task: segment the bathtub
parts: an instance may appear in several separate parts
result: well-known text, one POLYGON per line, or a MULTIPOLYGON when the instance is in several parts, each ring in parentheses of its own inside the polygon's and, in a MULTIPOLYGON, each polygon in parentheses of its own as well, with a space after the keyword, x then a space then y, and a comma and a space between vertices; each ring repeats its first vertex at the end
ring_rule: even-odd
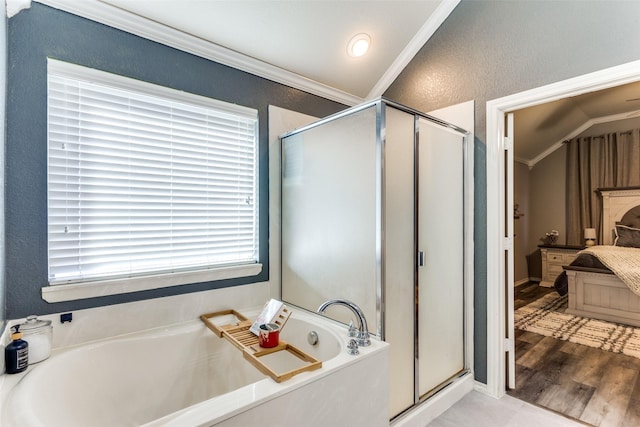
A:
MULTIPOLYGON (((346 327, 314 314, 295 310, 281 334, 282 339, 300 348, 323 362, 322 368, 311 372, 305 372, 278 384, 249 364, 232 344, 214 334, 199 320, 107 339, 75 347, 54 350, 49 359, 29 367, 24 374, 6 375, 2 403, 2 427, 141 426, 304 426, 349 425, 388 426, 388 345, 373 338, 371 347, 361 348, 357 357, 346 353, 346 327), (312 330, 318 334, 318 344, 308 344, 307 336, 312 330)), ((245 314, 250 318, 257 316, 257 312, 245 314)))

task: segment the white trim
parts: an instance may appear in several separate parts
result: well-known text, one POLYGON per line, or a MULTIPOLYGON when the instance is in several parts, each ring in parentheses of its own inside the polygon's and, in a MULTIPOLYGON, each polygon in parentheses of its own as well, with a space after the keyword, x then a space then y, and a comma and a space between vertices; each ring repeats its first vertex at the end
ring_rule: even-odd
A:
POLYGON ((504 256, 502 252, 502 245, 504 233, 504 157, 503 153, 504 147, 503 129, 505 111, 492 108, 487 102, 487 141, 486 154, 487 216, 486 220, 487 232, 487 388, 486 392, 490 395, 499 398, 504 394, 505 383, 506 379, 504 369, 506 358, 504 341, 505 319, 504 311, 505 307, 505 290, 503 285, 505 281, 504 256), (502 361, 502 370, 498 369, 495 360, 502 361))
POLYGON ((150 20, 96 0, 36 0, 39 3, 101 23, 130 33, 195 55, 279 83, 350 106, 356 105, 363 102, 363 98, 345 92, 250 57, 150 20))
MULTIPOLYGON (((530 171, 538 162, 539 162, 560 148, 566 140, 566 138, 562 139, 562 140, 555 143, 550 147, 545 150, 540 154, 531 160, 527 161, 526 163, 530 171)), ((583 127, 586 125, 582 125, 579 129, 585 130, 589 127, 583 127)))
POLYGON ((535 165, 546 157, 554 152, 561 147, 565 141, 573 139, 594 125, 628 119, 640 114, 640 110, 634 111, 600 117, 590 119, 577 128, 572 131, 550 147, 534 158, 526 163, 531 170, 535 165))
POLYGON ((482 393, 486 395, 490 395, 489 394, 487 390, 487 385, 476 380, 475 382, 474 380, 474 390, 478 392, 482 393))
POLYGON ((246 265, 226 267, 189 272, 164 274, 133 278, 108 280, 64 285, 46 286, 42 288, 42 298, 49 303, 67 301, 110 295, 121 294, 168 287, 193 283, 252 276, 258 275, 262 270, 262 264, 250 264, 246 265))
POLYGON ((504 336, 505 318, 504 258, 501 252, 504 232, 504 157, 500 151, 503 145, 502 134, 505 113, 585 93, 608 88, 640 80, 640 60, 540 87, 487 102, 487 142, 486 153, 487 195, 487 374, 487 394, 500 398, 505 392, 505 361, 506 361, 504 336))
POLYGON ((367 95, 366 99, 371 100, 380 97, 389 87, 410 62, 419 51, 433 35, 460 2, 462 0, 443 0, 429 18, 395 60, 367 95))
POLYGON ((6 0, 6 18, 10 18, 18 14, 21 10, 27 9, 31 7, 31 0, 6 0))
POLYGON ((527 159, 521 158, 514 156, 514 161, 525 165, 529 167, 529 169, 531 168, 530 165, 530 161, 527 159))

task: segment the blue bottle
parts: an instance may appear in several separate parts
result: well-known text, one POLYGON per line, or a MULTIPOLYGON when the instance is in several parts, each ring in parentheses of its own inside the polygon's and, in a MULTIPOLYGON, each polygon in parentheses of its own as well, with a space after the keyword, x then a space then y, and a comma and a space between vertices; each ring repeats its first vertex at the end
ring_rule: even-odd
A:
POLYGON ((13 341, 5 347, 5 357, 6 373, 11 374, 20 373, 27 369, 28 365, 28 343, 22 339, 22 332, 19 331, 19 324, 11 328, 14 330, 11 335, 13 341))

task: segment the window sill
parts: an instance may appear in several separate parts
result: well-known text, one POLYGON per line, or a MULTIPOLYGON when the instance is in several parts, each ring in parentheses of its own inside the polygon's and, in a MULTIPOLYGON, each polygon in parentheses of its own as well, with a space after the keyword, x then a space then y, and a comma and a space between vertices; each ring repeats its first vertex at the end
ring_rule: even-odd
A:
POLYGON ((142 291, 169 287, 186 284, 253 276, 258 275, 262 270, 262 264, 252 264, 248 265, 227 267, 191 272, 166 274, 133 278, 111 280, 61 285, 46 286, 41 289, 43 299, 50 303, 68 301, 142 291))

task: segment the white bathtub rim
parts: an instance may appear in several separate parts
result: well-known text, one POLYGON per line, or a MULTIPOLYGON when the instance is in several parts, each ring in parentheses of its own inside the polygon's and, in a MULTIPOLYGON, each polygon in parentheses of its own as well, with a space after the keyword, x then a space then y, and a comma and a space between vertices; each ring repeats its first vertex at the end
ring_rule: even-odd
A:
MULTIPOLYGON (((340 347, 339 354, 323 363, 323 367, 315 371, 302 373, 282 383, 277 383, 267 376, 256 382, 219 396, 200 402, 144 424, 145 427, 160 426, 207 425, 218 423, 256 407, 263 403, 294 391, 333 372, 340 371, 357 362, 363 357, 383 350, 387 344, 373 337, 371 347, 361 348, 361 355, 351 356, 346 353, 347 331, 345 326, 319 315, 298 309, 293 315, 312 324, 317 323, 337 338, 340 347)), ((52 361, 63 355, 90 350, 117 341, 135 340, 141 337, 148 339, 183 333, 195 329, 201 329, 204 325, 197 319, 104 338, 102 339, 54 349, 50 359, 52 361)), ((0 383, 0 420, 4 419, 5 404, 11 397, 11 391, 15 387, 32 372, 47 364, 46 360, 28 368, 25 372, 13 375, 3 374, 0 383)), ((246 310, 245 316, 258 315, 260 308, 253 310, 246 310)), ((238 350, 238 357, 242 357, 242 353, 238 350)))
POLYGON ((335 357, 323 362, 323 367, 315 371, 301 373, 282 383, 278 383, 267 377, 255 383, 242 387, 231 392, 193 405, 145 424, 140 427, 156 427, 209 426, 217 424, 269 401, 292 392, 327 375, 341 371, 369 356, 385 350, 390 345, 372 336, 372 345, 368 347, 361 347, 359 356, 351 356, 346 353, 346 346, 349 340, 346 326, 319 315, 305 311, 297 312, 301 317, 324 323, 324 327, 337 336, 341 347, 339 354, 335 357))
POLYGON ((240 388, 224 395, 215 397, 209 400, 201 402, 145 424, 140 427, 182 427, 186 425, 193 426, 212 426, 281 396, 291 393, 310 383, 317 381, 327 375, 334 374, 346 369, 361 360, 384 350, 389 345, 375 338, 376 343, 365 349, 361 349, 361 353, 357 356, 346 355, 346 349, 339 355, 323 364, 322 368, 315 371, 301 373, 282 383, 277 383, 269 378, 264 379, 252 384, 240 388), (253 398, 245 397, 239 397, 243 394, 250 394, 253 398), (225 413, 219 414, 224 407, 225 413), (215 405, 212 405, 212 400, 216 400, 215 405), (245 403, 248 399, 251 403, 245 403))

